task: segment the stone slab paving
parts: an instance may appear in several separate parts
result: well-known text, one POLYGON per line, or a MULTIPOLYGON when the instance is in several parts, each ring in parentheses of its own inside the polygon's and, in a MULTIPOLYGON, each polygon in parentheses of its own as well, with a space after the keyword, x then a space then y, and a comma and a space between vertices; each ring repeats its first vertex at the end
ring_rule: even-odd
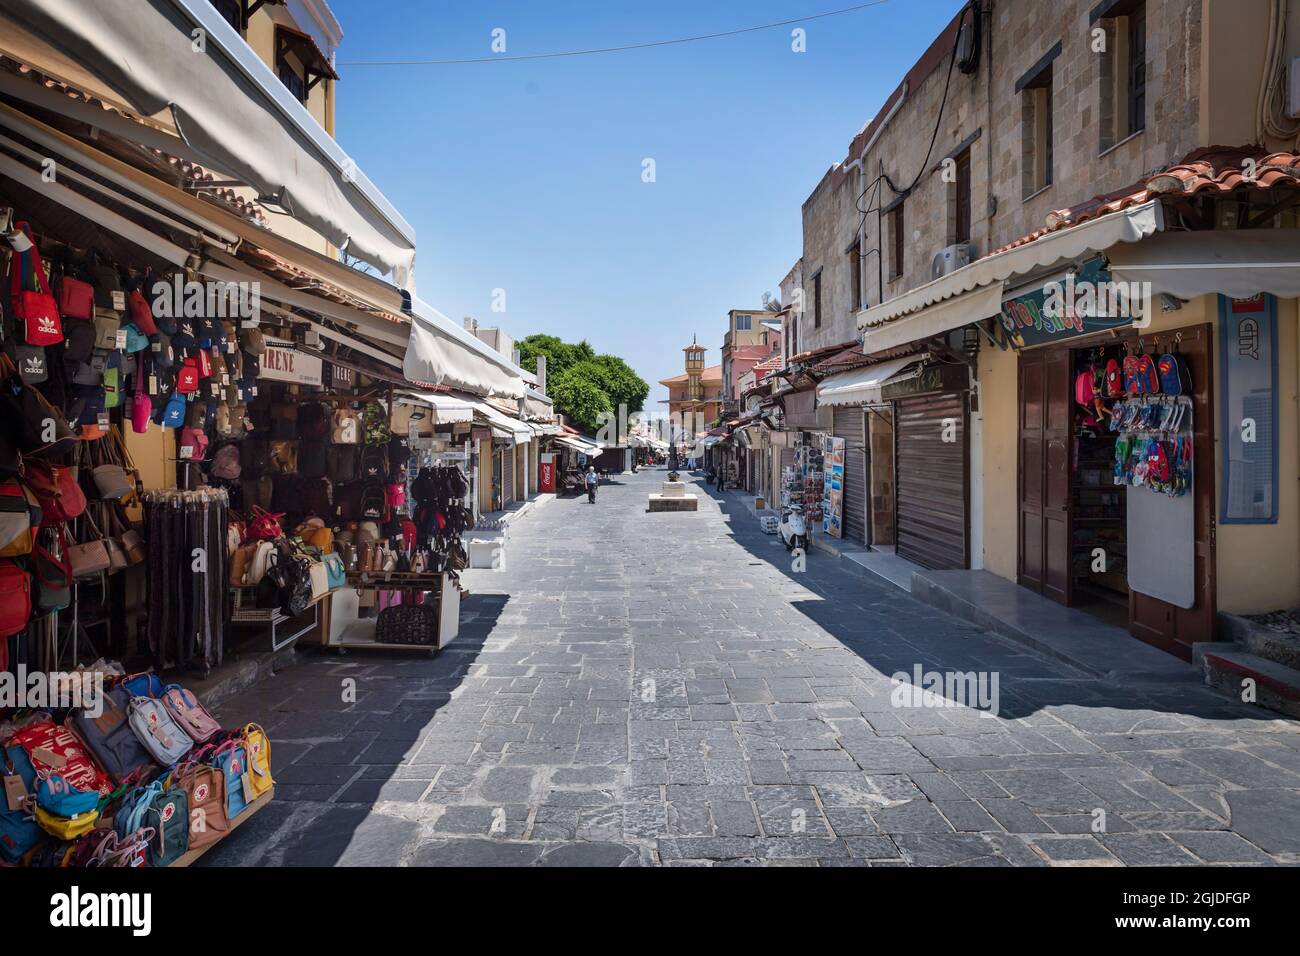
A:
POLYGON ((306 661, 230 700, 217 714, 225 725, 257 719, 272 737, 277 800, 200 861, 205 865, 608 866, 667 865, 1265 865, 1300 862, 1300 724, 1220 696, 1196 680, 1124 685, 1084 674, 914 601, 904 592, 846 570, 837 559, 813 552, 802 572, 732 494, 720 496, 698 481, 699 512, 647 514, 646 497, 665 477, 657 470, 616 478, 591 506, 584 498, 552 500, 512 526, 506 572, 469 571, 461 638, 436 657, 310 651, 306 661), (997 715, 982 714, 959 694, 900 697, 890 675, 921 670, 998 675, 997 715))

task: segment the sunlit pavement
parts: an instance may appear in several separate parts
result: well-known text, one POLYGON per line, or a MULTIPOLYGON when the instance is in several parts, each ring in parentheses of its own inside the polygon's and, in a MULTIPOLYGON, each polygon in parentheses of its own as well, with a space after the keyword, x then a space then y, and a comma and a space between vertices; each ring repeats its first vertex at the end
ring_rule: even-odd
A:
POLYGON ((206 865, 979 865, 1265 864, 1300 861, 1300 725, 1187 682, 1137 686, 1097 680, 922 605, 888 584, 852 574, 836 558, 813 552, 802 574, 731 492, 719 497, 698 478, 699 512, 647 514, 645 501, 667 474, 659 469, 615 477, 596 497, 550 500, 514 524, 503 571, 470 571, 460 639, 436 657, 306 652, 304 661, 228 703, 218 714, 225 725, 258 719, 273 738, 276 800, 203 859, 206 865), (972 673, 997 707, 995 716, 936 695, 901 695, 889 675, 925 671, 972 673))

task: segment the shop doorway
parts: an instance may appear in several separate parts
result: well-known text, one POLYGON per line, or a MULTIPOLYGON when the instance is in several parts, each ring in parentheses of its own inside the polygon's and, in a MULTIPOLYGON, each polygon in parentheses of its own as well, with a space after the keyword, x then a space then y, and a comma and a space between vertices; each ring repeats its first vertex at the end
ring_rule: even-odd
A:
POLYGON ((1024 352, 1019 355, 1018 448, 1018 583, 1059 603, 1079 608, 1124 628, 1137 638, 1190 661, 1192 644, 1215 638, 1213 416, 1211 326, 1201 325, 1140 337, 1136 333, 1083 340, 1024 352), (1189 376, 1192 422, 1187 431, 1191 452, 1188 522, 1180 547, 1193 549, 1194 579, 1192 603, 1184 607, 1129 587, 1129 561, 1150 561, 1150 540, 1129 541, 1130 507, 1153 507, 1160 492, 1115 484, 1116 448, 1122 436, 1110 430, 1104 402, 1091 413, 1078 400, 1078 375, 1123 361, 1128 354, 1160 355, 1173 352, 1184 362, 1189 376))

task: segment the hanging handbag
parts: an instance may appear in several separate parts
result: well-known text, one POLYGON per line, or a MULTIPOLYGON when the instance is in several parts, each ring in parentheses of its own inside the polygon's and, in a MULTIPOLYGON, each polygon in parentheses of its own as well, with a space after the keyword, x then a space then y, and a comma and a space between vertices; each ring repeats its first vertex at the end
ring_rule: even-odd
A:
POLYGON ((28 253, 13 253, 10 264, 11 306, 15 322, 22 324, 24 342, 29 345, 42 346, 62 344, 63 329, 56 299, 51 292, 40 255, 27 222, 17 222, 16 227, 31 243, 28 253), (24 261, 29 255, 31 271, 36 275, 38 291, 30 291, 24 288, 24 261))
POLYGON ((88 321, 93 318, 94 302, 94 288, 90 283, 69 275, 65 272, 58 282, 58 307, 61 317, 88 321))
POLYGON ((145 335, 154 335, 159 331, 154 321, 151 305, 142 293, 141 289, 138 287, 130 292, 127 299, 128 309, 132 324, 145 335))
POLYGON ((96 309, 93 321, 96 335, 95 348, 107 351, 116 349, 118 335, 121 325, 120 315, 111 309, 96 309))
POLYGON ((65 466, 55 465, 39 459, 27 459, 24 463, 24 479, 27 485, 36 496, 41 507, 42 517, 42 527, 65 523, 85 513, 86 500, 72 469, 65 466))
POLYGON ((31 553, 36 530, 39 526, 39 505, 34 496, 16 478, 0 482, 0 558, 18 557, 31 553), (33 509, 37 514, 37 520, 33 524, 33 509))
POLYGON ((271 513, 255 505, 252 509, 253 516, 248 525, 247 536, 250 540, 268 540, 280 537, 284 534, 279 520, 284 517, 284 513, 271 513))
POLYGON ((0 639, 5 639, 24 630, 32 613, 31 593, 32 589, 30 576, 15 562, 9 559, 0 559, 0 639))
POLYGON ((41 615, 65 610, 71 605, 73 582, 73 575, 64 550, 58 558, 38 541, 34 548, 32 561, 37 589, 36 609, 41 615))
POLYGON ((112 560, 105 540, 88 511, 85 516, 87 525, 94 536, 88 541, 81 543, 70 543, 64 535, 64 548, 75 579, 81 579, 95 576, 110 569, 112 565, 112 560))

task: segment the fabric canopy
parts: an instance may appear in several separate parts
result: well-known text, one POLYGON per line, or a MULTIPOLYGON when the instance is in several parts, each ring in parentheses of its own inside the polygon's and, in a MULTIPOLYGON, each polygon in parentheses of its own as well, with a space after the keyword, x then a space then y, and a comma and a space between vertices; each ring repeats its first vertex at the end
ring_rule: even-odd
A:
POLYGON ((598 444, 588 442, 576 436, 564 435, 554 436, 554 441, 567 446, 585 455, 592 456, 600 454, 602 447, 598 444))
POLYGON ((433 408, 435 415, 435 423, 440 424, 472 422, 474 417, 474 405, 463 399, 440 393, 413 393, 410 399, 433 408))
POLYGON ((363 175, 207 0, 7 0, 0 8, 9 42, 30 65, 53 70, 68 62, 95 79, 94 86, 139 115, 175 129, 187 156, 240 180, 350 254, 392 275, 400 287, 413 282, 414 232, 363 175), (196 51, 191 34, 201 28, 204 46, 196 51))
POLYGON ((1003 282, 1013 275, 1027 274, 1125 243, 1135 243, 1163 229, 1163 212, 1159 200, 1155 200, 1049 233, 1033 241, 996 253, 880 304, 858 313, 858 327, 864 329, 864 349, 873 351, 918 341, 1000 313, 1003 282))
POLYGON ((836 406, 848 406, 875 403, 881 400, 881 387, 904 369, 925 359, 925 355, 909 355, 827 377, 817 387, 818 404, 836 406))
POLYGON ((441 385, 494 397, 518 399, 526 394, 526 386, 520 369, 462 327, 452 322, 431 306, 415 296, 412 301, 412 320, 408 347, 404 357, 404 375, 410 381, 418 384, 441 385))
POLYGON ((482 399, 475 396, 456 392, 452 397, 461 401, 473 409, 476 414, 494 429, 501 437, 508 438, 519 444, 526 443, 532 440, 534 433, 527 424, 516 418, 507 415, 482 399))
POLYGON ((1256 229, 1252 230, 1222 230, 1167 233, 1152 237, 1138 244, 1118 247, 1108 252, 1111 280, 1117 282, 1150 282, 1153 294, 1166 293, 1186 299, 1209 293, 1219 293, 1236 298, 1247 298, 1262 292, 1285 298, 1300 296, 1300 229, 1256 229))

